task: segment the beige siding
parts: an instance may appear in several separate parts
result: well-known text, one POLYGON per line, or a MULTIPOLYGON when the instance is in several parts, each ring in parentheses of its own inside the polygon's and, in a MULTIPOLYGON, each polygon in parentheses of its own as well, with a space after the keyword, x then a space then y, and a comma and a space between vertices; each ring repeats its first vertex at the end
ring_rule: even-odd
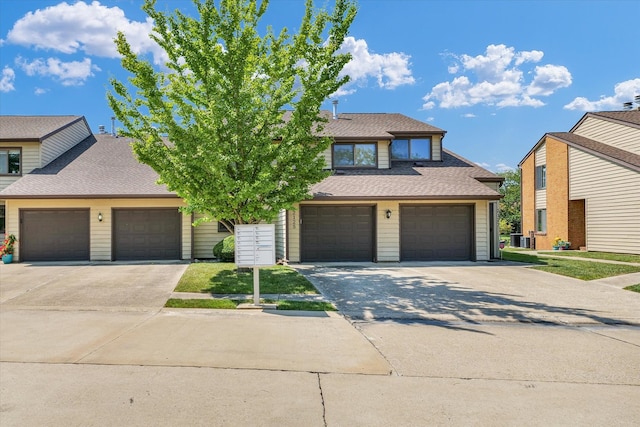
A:
POLYGON ((5 188, 20 178, 34 169, 40 167, 40 143, 36 142, 22 142, 18 143, 4 142, 0 142, 0 148, 17 148, 21 149, 21 175, 0 175, 0 190, 5 188))
POLYGON ((282 259, 286 257, 286 210, 281 210, 278 215, 275 222, 275 233, 276 255, 276 259, 282 259))
POLYGON ((378 141, 377 147, 378 165, 377 164, 378 169, 388 169, 392 166, 390 164, 389 151, 389 147, 390 141, 386 140, 381 140, 383 141, 378 141))
MULTIPOLYGON (((535 189, 535 209, 546 209, 547 205, 546 189, 535 189)), ((535 152, 535 167, 539 166, 546 165, 547 162, 546 157, 546 144, 542 144, 535 152)), ((534 189, 535 187, 535 175, 534 171, 534 189)))
POLYGON ((574 134, 586 137, 602 143, 635 153, 640 155, 640 129, 635 128, 612 122, 594 117, 588 117, 578 128, 574 130, 574 134))
POLYGON ((435 161, 441 161, 442 159, 442 137, 439 135, 434 135, 432 138, 432 143, 433 145, 432 150, 433 156, 432 160, 435 161))
MULTIPOLYGON (((179 207, 183 203, 176 199, 64 199, 42 200, 6 200, 7 210, 7 233, 15 234, 19 240, 19 209, 34 208, 48 209, 63 208, 90 208, 90 258, 94 261, 111 261, 112 215, 112 208, 141 208, 164 207, 179 207), (102 213, 103 221, 98 222, 98 213, 102 213)), ((191 259, 191 215, 183 215, 182 222, 182 259, 191 259)), ((19 243, 15 255, 19 262, 19 243)))
POLYGON ((500 182, 484 182, 485 185, 494 190, 497 192, 499 191, 500 187, 500 182))
POLYGON ((325 169, 332 169, 332 149, 333 145, 331 145, 323 152, 323 156, 325 160, 325 169))
MULTIPOLYGON (((215 245, 226 237, 231 234, 228 232, 218 232, 218 221, 211 221, 202 223, 193 229, 194 235, 194 258, 201 259, 209 259, 213 258, 213 248, 215 245)), ((200 214, 195 214, 195 221, 203 217, 204 216, 200 214)))
POLYGON ((570 175, 569 184, 569 199, 574 200, 585 199, 587 249, 591 251, 601 251, 640 254, 640 173, 631 170, 570 147, 569 152, 570 175))
POLYGON ((90 132, 85 123, 84 120, 81 120, 70 126, 42 141, 41 150, 42 163, 40 167, 43 167, 80 142, 89 136, 90 136, 90 132))
MULTIPOLYGON (((359 204, 368 205, 376 204, 376 220, 377 228, 376 232, 377 258, 379 262, 398 262, 400 258, 400 227, 399 208, 400 204, 416 204, 416 200, 372 201, 356 202, 348 201, 334 201, 324 203, 332 205, 341 204, 355 205, 359 204), (391 218, 387 219, 385 215, 387 208, 392 211, 391 218)), ((478 201, 452 200, 445 203, 452 204, 475 204, 475 219, 474 223, 476 237, 475 242, 476 258, 479 262, 489 260, 489 228, 488 201, 478 201)), ((289 234, 289 261, 294 262, 300 262, 300 239, 299 210, 288 212, 289 218, 288 230, 289 234)), ((432 201, 424 204, 442 204, 442 201, 432 201)), ((315 204, 324 204, 320 202, 311 202, 315 204)))

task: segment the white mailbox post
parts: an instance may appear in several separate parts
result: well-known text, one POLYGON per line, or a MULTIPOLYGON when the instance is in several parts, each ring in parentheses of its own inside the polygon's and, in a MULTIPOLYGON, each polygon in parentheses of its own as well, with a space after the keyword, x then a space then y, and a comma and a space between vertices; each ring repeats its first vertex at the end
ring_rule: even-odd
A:
POLYGON ((254 305, 259 305, 259 299, 260 295, 259 288, 259 267, 273 266, 276 262, 275 249, 275 225, 271 224, 244 224, 235 226, 235 261, 238 268, 249 267, 253 267, 254 305))

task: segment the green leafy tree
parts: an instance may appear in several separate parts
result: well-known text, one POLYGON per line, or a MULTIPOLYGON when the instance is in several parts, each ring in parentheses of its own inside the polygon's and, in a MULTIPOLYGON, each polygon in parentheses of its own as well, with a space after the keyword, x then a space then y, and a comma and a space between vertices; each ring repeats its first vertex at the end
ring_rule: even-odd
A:
POLYGON ((505 197, 500 201, 500 215, 499 217, 501 225, 506 223, 512 232, 520 230, 521 224, 521 176, 520 169, 498 173, 499 177, 500 176, 506 179, 498 192, 505 197))
POLYGON ((164 70, 158 70, 132 50, 123 33, 118 33, 115 43, 122 58, 122 66, 132 74, 127 83, 111 79, 112 91, 106 95, 114 114, 124 127, 120 133, 133 139, 133 149, 140 162, 150 165, 160 176, 159 181, 186 201, 185 213, 199 212, 205 215, 204 221, 221 220, 231 231, 236 224, 273 220, 281 209, 290 209, 296 203, 309 197, 309 187, 327 176, 321 154, 332 142, 328 137, 318 137, 326 121, 320 115, 321 104, 349 79, 339 74, 351 57, 338 51, 356 14, 356 5, 350 0, 336 0, 333 11, 315 10, 312 0, 308 0, 297 34, 290 34, 285 27, 277 35, 269 25, 261 36, 258 23, 267 10, 268 0, 220 0, 217 7, 213 0, 193 0, 200 18, 194 19, 178 11, 168 14, 155 10, 155 0, 146 0, 142 8, 154 21, 154 30, 151 36, 169 57, 164 70))

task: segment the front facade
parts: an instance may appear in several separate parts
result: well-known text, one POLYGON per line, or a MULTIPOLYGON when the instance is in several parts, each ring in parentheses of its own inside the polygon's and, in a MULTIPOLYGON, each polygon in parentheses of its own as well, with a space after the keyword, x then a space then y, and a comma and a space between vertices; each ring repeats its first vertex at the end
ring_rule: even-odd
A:
MULTIPOLYGON (((442 148, 445 131, 398 114, 342 114, 330 120, 324 129, 335 141, 325 154, 326 164, 332 175, 311 188, 312 198, 300 203, 295 210, 281 213, 276 223, 277 257, 295 262, 346 261, 486 260, 498 255, 497 218, 501 178, 442 148)), ((0 175, 3 184, 0 195, 7 232, 18 236, 15 259, 21 261, 107 261, 212 258, 212 246, 230 234, 215 222, 192 226, 198 216, 184 215, 178 210, 185 203, 164 187, 156 184, 157 174, 134 158, 129 140, 108 134, 91 134, 84 118, 73 117, 53 131, 54 135, 65 127, 84 127, 86 131, 68 139, 68 145, 54 156, 45 153, 42 130, 32 130, 23 136, 16 130, 39 118, 5 117, 1 118, 3 126, 0 149, 8 147, 15 159, 15 146, 25 153, 18 176, 0 175), (28 157, 47 160, 26 167, 28 157)))
POLYGON ((640 254, 640 156, 640 110, 594 113, 587 113, 569 132, 547 133, 534 147, 520 163, 522 175, 522 219, 523 231, 534 237, 535 249, 551 250, 556 238, 571 242, 571 249, 640 254))

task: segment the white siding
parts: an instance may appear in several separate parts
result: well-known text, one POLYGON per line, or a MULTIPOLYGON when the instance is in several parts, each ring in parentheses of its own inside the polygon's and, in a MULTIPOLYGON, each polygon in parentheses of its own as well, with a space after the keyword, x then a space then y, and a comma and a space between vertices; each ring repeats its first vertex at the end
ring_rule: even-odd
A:
POLYGON ((640 254, 640 173, 631 170, 576 149, 569 147, 569 166, 570 170, 569 189, 569 196, 571 200, 585 199, 587 249, 591 251, 598 251, 640 254))
MULTIPOLYGON (((138 208, 173 207, 177 209, 183 203, 176 199, 67 199, 33 200, 11 199, 6 201, 7 233, 15 234, 18 239, 16 254, 16 259, 19 260, 19 209, 28 208, 53 209, 58 208, 90 208, 90 260, 95 261, 111 261, 112 217, 112 208, 138 208), (103 221, 98 221, 98 213, 102 213, 103 221)), ((182 259, 191 259, 191 215, 182 215, 182 259)))
POLYGON ((275 222, 275 233, 276 255, 276 259, 282 259, 286 257, 286 210, 281 210, 275 222))
MULTIPOLYGON (((376 230, 377 258, 379 262, 398 262, 400 258, 400 225, 399 204, 416 204, 416 200, 378 201, 371 200, 356 203, 352 201, 333 201, 325 203, 331 205, 342 204, 355 205, 360 204, 367 205, 376 204, 376 230), (392 211, 391 218, 387 219, 385 215, 387 208, 392 211)), ((478 261, 489 261, 489 206, 488 201, 451 200, 445 203, 452 204, 475 204, 475 256, 478 261)), ((289 218, 288 228, 289 260, 293 262, 300 262, 300 239, 299 210, 288 212, 289 218)), ((442 201, 433 201, 425 204, 442 204, 442 201)), ((322 204, 317 201, 312 204, 322 204)))
POLYGON ((42 162, 40 167, 43 167, 77 144, 82 141, 90 135, 90 132, 83 119, 72 125, 54 134, 42 141, 41 149, 42 155, 41 153, 42 162))
POLYGON ((574 134, 586 137, 602 143, 635 153, 640 155, 640 129, 604 120, 594 117, 588 117, 578 128, 574 130, 574 134))
MULTIPOLYGON (((213 248, 215 245, 226 237, 231 234, 228 232, 218 232, 218 221, 211 221, 202 223, 194 228, 194 258, 201 259, 209 259, 213 258, 213 248)), ((196 214, 194 220, 198 220, 204 216, 200 214, 196 214)))

